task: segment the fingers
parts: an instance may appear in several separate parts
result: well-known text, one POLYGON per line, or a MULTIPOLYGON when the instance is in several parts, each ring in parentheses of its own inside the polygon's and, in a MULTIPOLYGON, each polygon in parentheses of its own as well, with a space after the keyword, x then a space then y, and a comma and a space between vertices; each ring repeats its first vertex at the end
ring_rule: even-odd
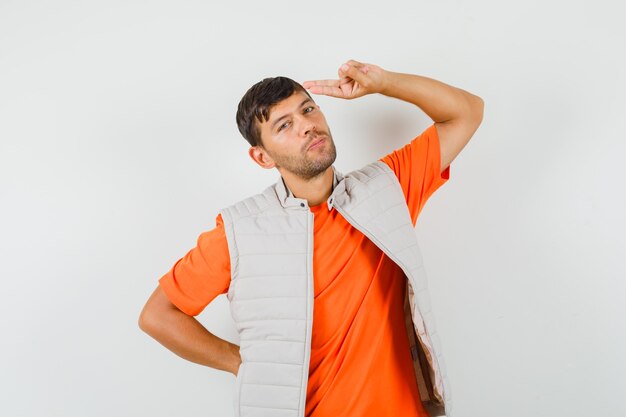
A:
POLYGON ((366 65, 354 60, 348 60, 344 65, 346 69, 340 68, 339 73, 339 80, 332 80, 328 79, 324 80, 312 80, 303 82, 302 86, 306 88, 310 86, 318 85, 325 86, 338 86, 347 82, 350 81, 350 78, 355 79, 349 75, 354 73, 352 67, 360 69, 362 74, 367 74, 368 69, 366 65))
POLYGON ((338 80, 318 80, 306 81, 302 83, 302 86, 312 93, 317 94, 321 94, 328 95, 334 97, 344 97, 344 93, 340 87, 351 80, 347 77, 343 78, 338 80))
POLYGON ((322 94, 334 97, 345 98, 354 98, 367 93, 371 83, 370 77, 366 75, 370 69, 367 65, 354 60, 349 60, 339 68, 338 73, 339 79, 335 80, 314 80, 302 82, 302 86, 309 91, 316 94, 322 94))
POLYGON ((366 88, 369 84, 369 80, 366 75, 368 71, 368 67, 364 64, 353 60, 349 60, 342 65, 339 69, 338 73, 340 77, 348 77, 353 79, 366 88))
POLYGON ((325 80, 320 80, 306 81, 302 83, 303 87, 307 88, 310 86, 337 86, 340 80, 332 80, 329 79, 325 80))
POLYGON ((307 87, 309 91, 315 94, 322 94, 334 97, 343 98, 344 94, 342 90, 337 86, 312 85, 314 86, 307 87))

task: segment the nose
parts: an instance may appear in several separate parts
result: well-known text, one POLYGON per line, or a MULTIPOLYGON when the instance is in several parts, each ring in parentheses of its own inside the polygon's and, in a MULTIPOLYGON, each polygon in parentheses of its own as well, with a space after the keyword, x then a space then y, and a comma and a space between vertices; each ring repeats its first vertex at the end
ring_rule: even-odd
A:
POLYGON ((316 131, 317 127, 315 122, 305 115, 301 115, 300 118, 300 130, 303 136, 306 137, 310 135, 312 133, 316 131))
POLYGON ((305 116, 302 121, 302 132, 305 137, 310 135, 311 134, 316 131, 316 125, 312 120, 308 119, 305 116))

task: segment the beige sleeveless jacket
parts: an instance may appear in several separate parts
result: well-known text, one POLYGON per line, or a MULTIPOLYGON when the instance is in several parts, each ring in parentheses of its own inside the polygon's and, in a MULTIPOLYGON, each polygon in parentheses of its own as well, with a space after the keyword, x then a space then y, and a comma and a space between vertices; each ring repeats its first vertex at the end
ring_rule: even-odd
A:
MULTIPOLYGON (((236 417, 304 417, 309 367, 314 298, 313 287, 313 216, 306 199, 296 198, 280 179, 260 193, 221 210, 231 260, 231 282, 227 295, 232 316, 240 337, 240 353, 242 361, 235 383, 233 399, 236 417)), ((451 395, 427 288, 427 280, 415 232, 401 187, 394 172, 383 161, 377 161, 344 176, 333 167, 334 174, 333 191, 327 201, 328 210, 335 209, 354 227, 363 233, 402 269, 408 281, 405 299, 405 325, 408 332, 416 379, 423 404, 432 416, 451 416, 451 395)))

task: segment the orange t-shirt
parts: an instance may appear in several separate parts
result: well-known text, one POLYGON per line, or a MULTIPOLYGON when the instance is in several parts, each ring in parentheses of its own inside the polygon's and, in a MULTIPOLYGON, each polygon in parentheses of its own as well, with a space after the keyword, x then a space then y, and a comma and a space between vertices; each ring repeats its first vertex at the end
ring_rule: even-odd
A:
MULTIPOLYGON (((314 311, 310 363, 305 415, 309 417, 372 416, 428 416, 421 403, 413 368, 404 320, 404 295, 406 283, 402 270, 365 236, 351 225, 335 210, 328 211, 326 202, 310 208, 314 215, 314 249, 313 253, 314 311)), ((227 293, 230 281, 230 261, 222 218, 218 214, 215 229, 200 234, 196 246, 174 264, 170 271, 159 280, 160 284, 172 303, 188 314, 197 316, 217 295, 227 293)), ((413 224, 429 196, 449 179, 450 167, 440 173, 440 150, 437 132, 434 123, 405 146, 380 159, 396 173, 406 198, 413 224)))

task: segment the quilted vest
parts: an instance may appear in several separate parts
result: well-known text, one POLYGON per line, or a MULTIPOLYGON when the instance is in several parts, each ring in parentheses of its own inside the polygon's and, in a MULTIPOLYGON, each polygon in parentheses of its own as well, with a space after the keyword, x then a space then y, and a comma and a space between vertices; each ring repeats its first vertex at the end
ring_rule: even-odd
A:
MULTIPOLYGON (((304 417, 309 367, 314 298, 313 255, 313 216, 306 199, 296 198, 281 179, 264 191, 220 210, 224 222, 231 263, 231 282, 227 293, 231 314, 240 337, 240 353, 242 361, 235 382, 233 402, 236 417, 304 417)), ((363 233, 403 270, 407 280, 405 299, 405 325, 409 338, 412 358, 421 400, 430 415, 451 417, 451 395, 427 288, 427 280, 414 228, 401 186, 394 172, 383 161, 377 161, 344 176, 333 167, 333 190, 326 203, 329 210, 335 209, 354 227, 363 233)))

